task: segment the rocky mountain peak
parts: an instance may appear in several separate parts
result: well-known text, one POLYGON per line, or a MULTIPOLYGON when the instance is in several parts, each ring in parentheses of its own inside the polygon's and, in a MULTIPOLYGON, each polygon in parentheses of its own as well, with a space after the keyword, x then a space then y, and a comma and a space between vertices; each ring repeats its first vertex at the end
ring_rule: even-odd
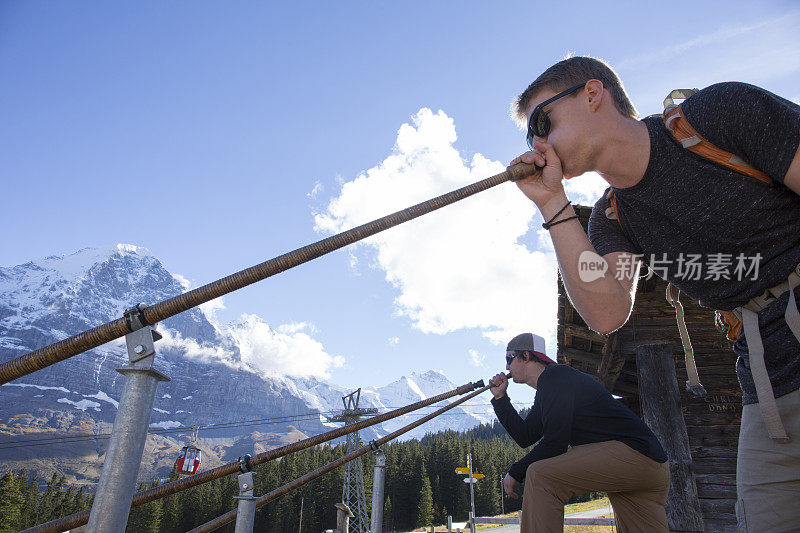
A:
MULTIPOLYGON (((304 323, 272 326, 256 315, 244 315, 232 324, 217 324, 198 307, 159 323, 158 329, 165 337, 156 344, 156 367, 173 379, 158 386, 150 427, 165 429, 232 421, 283 419, 263 427, 248 426, 201 431, 200 437, 210 442, 234 444, 241 439, 249 439, 254 430, 268 431, 273 435, 311 435, 330 429, 325 416, 342 408, 341 397, 352 391, 314 375, 295 375, 280 371, 281 354, 305 350, 315 357, 328 357, 321 343, 313 338, 313 327, 304 323)), ((72 254, 52 256, 11 267, 0 268, 0 362, 122 316, 123 310, 139 302, 155 303, 187 290, 181 276, 172 275, 148 249, 126 244, 82 249, 72 254)), ((10 421, 37 420, 36 432, 72 433, 113 423, 124 380, 114 369, 126 363, 124 340, 120 339, 0 387, 0 425, 6 424, 0 441, 25 432, 25 425, 10 421)), ((440 371, 415 372, 383 387, 364 387, 360 405, 384 410, 398 407, 456 388, 440 371)), ((455 408, 453 416, 432 422, 407 435, 408 439, 446 428, 469 428, 490 418, 488 404, 485 412, 455 408)), ((375 438, 410 422, 412 414, 363 432, 363 439, 375 438)))

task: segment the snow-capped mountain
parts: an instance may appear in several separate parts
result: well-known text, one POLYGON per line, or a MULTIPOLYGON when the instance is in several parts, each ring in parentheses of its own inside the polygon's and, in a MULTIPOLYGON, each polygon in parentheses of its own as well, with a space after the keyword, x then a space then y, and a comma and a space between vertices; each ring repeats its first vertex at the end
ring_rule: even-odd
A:
MULTIPOLYGON (((272 328, 256 315, 246 315, 232 324, 217 324, 199 307, 161 322, 157 329, 165 337, 156 344, 156 368, 170 376, 171 382, 160 383, 150 422, 155 429, 312 414, 299 420, 252 426, 201 431, 201 439, 228 444, 256 430, 302 438, 331 428, 324 415, 342 408, 342 396, 352 392, 318 377, 291 377, 282 372, 279 355, 288 345, 312 357, 331 358, 299 323, 272 328)), ((66 256, 53 256, 9 268, 0 268, 0 362, 122 316, 123 310, 139 302, 154 303, 187 290, 183 278, 171 274, 145 248, 122 245, 85 249, 66 256)), ((88 427, 111 427, 124 381, 116 369, 127 361, 123 338, 105 345, 29 375, 0 387, 0 438, 7 441, 33 425, 43 430, 73 431, 88 427)), ((441 372, 431 371, 420 374, 413 373, 383 387, 364 387, 361 396, 361 407, 396 408, 456 388, 441 372)), ((405 435, 408 439, 443 429, 467 429, 492 418, 487 398, 479 397, 405 435)), ((419 411, 361 433, 364 440, 383 435, 421 416, 419 411)), ((12 451, 0 449, 0 462, 12 451)))

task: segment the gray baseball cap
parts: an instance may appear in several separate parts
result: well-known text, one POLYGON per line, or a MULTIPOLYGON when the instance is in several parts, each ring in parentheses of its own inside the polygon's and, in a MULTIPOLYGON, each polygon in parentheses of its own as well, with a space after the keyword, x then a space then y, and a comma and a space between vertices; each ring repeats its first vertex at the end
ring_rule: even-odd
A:
POLYGON ((548 357, 545 352, 545 340, 540 336, 530 333, 523 333, 513 338, 508 344, 506 351, 529 351, 542 361, 546 363, 555 364, 557 362, 548 357))

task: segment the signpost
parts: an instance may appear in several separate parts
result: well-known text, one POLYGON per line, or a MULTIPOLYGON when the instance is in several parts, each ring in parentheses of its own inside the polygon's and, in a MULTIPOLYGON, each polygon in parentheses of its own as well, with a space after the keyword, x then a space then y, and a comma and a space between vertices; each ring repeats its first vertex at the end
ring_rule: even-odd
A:
POLYGON ((464 482, 470 484, 470 496, 471 504, 470 521, 469 521, 471 533, 475 533, 475 520, 474 522, 475 514, 474 491, 474 484, 480 479, 486 477, 482 474, 472 473, 472 467, 471 454, 467 454, 467 467, 459 467, 455 469, 455 473, 461 475, 467 475, 468 477, 464 478, 464 482))
POLYGON ((474 493, 474 484, 476 480, 473 475, 472 469, 471 454, 467 454, 467 459, 468 473, 469 477, 468 480, 470 488, 471 509, 470 518, 470 529, 471 533, 475 533, 475 516, 474 493))

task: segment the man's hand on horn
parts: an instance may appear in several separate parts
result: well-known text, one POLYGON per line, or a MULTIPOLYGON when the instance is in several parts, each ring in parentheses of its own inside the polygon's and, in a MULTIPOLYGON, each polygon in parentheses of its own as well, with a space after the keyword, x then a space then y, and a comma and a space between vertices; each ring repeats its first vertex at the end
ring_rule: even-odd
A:
POLYGON ((529 151, 522 154, 511 162, 511 166, 521 162, 543 166, 542 172, 538 171, 531 175, 515 182, 521 191, 541 209, 551 199, 564 196, 563 179, 563 171, 561 162, 551 144, 537 141, 534 144, 535 151, 529 151))

